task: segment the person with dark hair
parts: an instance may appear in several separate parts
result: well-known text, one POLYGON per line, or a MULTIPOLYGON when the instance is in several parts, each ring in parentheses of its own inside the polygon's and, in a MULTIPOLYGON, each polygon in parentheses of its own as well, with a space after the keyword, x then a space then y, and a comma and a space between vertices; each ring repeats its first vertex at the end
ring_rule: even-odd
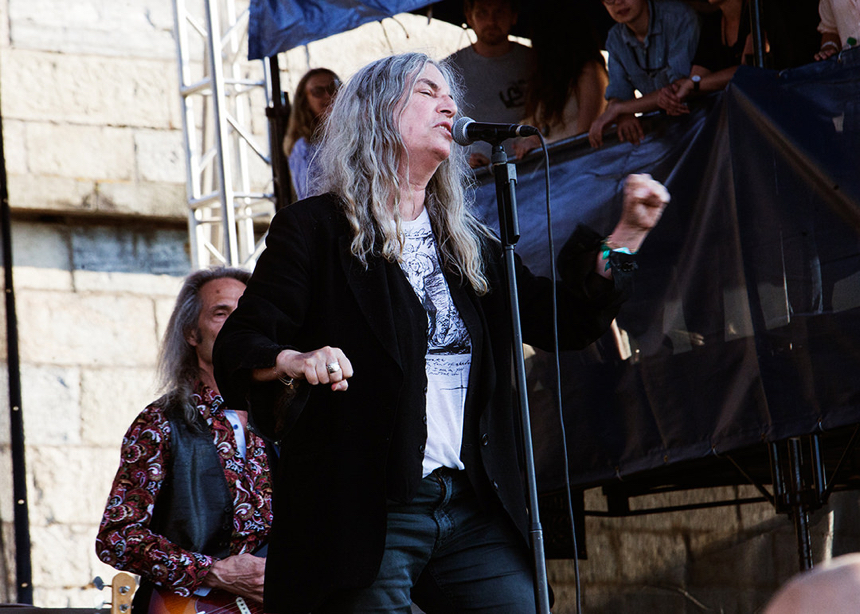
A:
MULTIPOLYGON (((509 39, 509 35, 518 19, 519 4, 514 0, 464 0, 464 13, 468 26, 475 32, 476 42, 450 55, 445 61, 456 67, 463 79, 463 113, 478 121, 513 124, 519 122, 524 116, 525 104, 528 81, 535 67, 535 59, 532 49, 509 39)), ((490 146, 484 143, 475 143, 470 148, 469 164, 473 168, 489 165, 491 152, 490 146)), ((508 155, 514 155, 512 143, 505 143, 508 155)))
MULTIPOLYGON (((264 609, 273 614, 409 612, 412 599, 427 613, 524 614, 535 611, 532 561, 527 548, 527 512, 517 448, 517 418, 512 407, 512 338, 500 241, 472 212, 466 149, 452 147, 452 126, 458 111, 459 88, 448 67, 417 52, 379 59, 359 70, 342 88, 331 107, 318 152, 321 194, 278 211, 269 228, 266 245, 243 297, 218 336, 215 347, 215 376, 228 405, 248 408, 255 427, 282 443, 275 492, 275 515, 267 561, 264 609)), ((662 185, 638 175, 627 180, 622 216, 602 251, 600 235, 583 227, 566 245, 560 260, 565 282, 558 285, 561 348, 583 347, 607 330, 624 297, 633 266, 629 252, 635 252, 659 218, 668 197, 662 185)), ((516 262, 524 341, 546 348, 552 346, 552 284, 516 262)))
MULTIPOLYGON (((608 80, 605 64, 595 30, 579 5, 565 0, 555 0, 537 5, 533 12, 532 45, 536 55, 536 68, 531 77, 526 98, 524 124, 537 126, 548 144, 587 131, 606 106, 604 95, 608 80)), ((520 158, 541 144, 537 135, 514 141, 515 157, 520 158)))
MULTIPOLYGON (((670 115, 679 115, 689 113, 686 102, 691 96, 724 90, 740 66, 752 64, 754 55, 753 37, 751 31, 751 6, 747 0, 708 0, 709 4, 718 10, 703 15, 700 37, 696 54, 693 60, 690 74, 661 89, 658 95, 658 105, 670 115)), ((763 0, 761 5, 763 32, 763 55, 766 68, 781 69, 798 65, 797 58, 809 58, 803 51, 808 48, 809 28, 800 27, 792 7, 785 7, 783 0, 763 0)))
POLYGON ((686 3, 675 0, 602 0, 607 11, 616 23, 609 32, 605 46, 609 55, 609 83, 604 94, 609 103, 606 109, 590 126, 589 139, 592 147, 600 147, 603 142, 603 131, 609 124, 616 123, 619 140, 636 144, 645 136, 636 114, 658 110, 659 90, 689 75, 699 39, 699 25, 697 13, 686 3), (638 99, 635 95, 637 91, 642 95, 638 99))
POLYGON ((96 540, 96 553, 104 563, 141 576, 141 586, 135 595, 134 610, 146 614, 155 588, 163 594, 187 597, 218 587, 243 598, 261 601, 265 560, 252 554, 266 544, 272 517, 270 463, 266 442, 248 429, 245 408, 230 410, 224 404, 213 375, 212 350, 218 332, 244 292, 250 273, 240 269, 223 267, 196 271, 187 277, 178 296, 160 348, 158 372, 164 394, 137 416, 123 439, 120 465, 112 486, 96 540))
POLYGON ((746 63, 746 58, 751 56, 753 52, 752 36, 750 32, 750 12, 749 3, 744 0, 709 0, 710 4, 717 7, 717 11, 707 14, 703 18, 699 43, 690 74, 661 89, 658 95, 658 105, 671 115, 678 115, 690 113, 685 101, 691 94, 712 92, 724 89, 731 79, 739 66, 746 63))
POLYGON ((293 186, 297 199, 303 199, 308 196, 311 183, 311 164, 316 148, 316 140, 318 128, 333 97, 340 85, 340 79, 334 72, 326 68, 314 68, 305 73, 298 83, 291 110, 284 141, 284 151, 287 156, 293 186))

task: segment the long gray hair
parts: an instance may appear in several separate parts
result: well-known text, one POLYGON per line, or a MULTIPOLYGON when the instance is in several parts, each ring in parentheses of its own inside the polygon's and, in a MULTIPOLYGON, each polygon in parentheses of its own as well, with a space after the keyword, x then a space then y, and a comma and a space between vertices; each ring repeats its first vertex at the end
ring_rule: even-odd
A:
POLYGON ((179 293, 160 346, 157 369, 160 388, 164 393, 156 404, 180 415, 190 427, 201 427, 201 416, 194 401, 193 396, 200 373, 197 351, 188 341, 189 336, 198 336, 199 319, 202 308, 201 290, 208 282, 223 278, 232 278, 247 285, 251 275, 248 271, 239 268, 223 267, 215 267, 196 271, 187 276, 179 293))
MULTIPOLYGON (((445 63, 437 63, 423 53, 405 53, 380 59, 362 68, 342 87, 329 110, 320 145, 317 168, 321 171, 316 183, 318 190, 339 196, 352 232, 351 252, 366 268, 369 257, 380 255, 391 263, 401 259, 403 236, 399 211, 401 184, 408 179, 399 175, 400 168, 408 168, 408 164, 401 164, 407 154, 400 132, 400 118, 417 80, 428 63, 438 68, 448 84, 455 102, 459 100, 459 79, 445 63)), ((471 212, 473 193, 465 149, 455 146, 449 157, 440 165, 427 186, 425 203, 436 239, 443 268, 468 281, 479 295, 490 290, 485 276, 481 245, 492 234, 471 212)))

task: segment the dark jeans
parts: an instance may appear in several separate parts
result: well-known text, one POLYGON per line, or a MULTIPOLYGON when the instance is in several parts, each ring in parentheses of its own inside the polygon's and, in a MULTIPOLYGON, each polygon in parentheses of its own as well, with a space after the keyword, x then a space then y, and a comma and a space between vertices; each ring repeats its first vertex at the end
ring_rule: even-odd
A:
POLYGON ((531 614, 535 612, 533 573, 528 550, 509 520, 501 514, 488 514, 480 505, 464 472, 441 468, 424 479, 413 502, 405 505, 389 504, 386 548, 379 573, 374 583, 366 589, 346 591, 332 598, 317 614, 410 613, 412 599, 428 614, 531 614))

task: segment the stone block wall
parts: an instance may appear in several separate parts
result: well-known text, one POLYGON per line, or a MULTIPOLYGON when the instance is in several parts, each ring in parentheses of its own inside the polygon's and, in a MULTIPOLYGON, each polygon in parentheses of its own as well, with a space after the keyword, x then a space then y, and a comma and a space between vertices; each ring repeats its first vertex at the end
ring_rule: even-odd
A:
MULTIPOLYGON (((173 228, 138 224, 114 225, 66 222, 20 221, 13 222, 13 260, 21 368, 22 406, 24 417, 34 602, 43 607, 92 607, 108 597, 89 586, 95 575, 109 581, 115 571, 97 561, 94 549, 95 534, 110 484, 119 462, 118 446, 133 417, 156 396, 154 369, 157 348, 182 278, 191 269, 186 251, 187 233, 181 224, 173 228)), ((4 454, 8 451, 8 396, 5 389, 0 408, 5 426, 0 444, 4 454)), ((10 535, 12 510, 6 500, 0 511, 6 532, 10 535)), ((6 599, 15 600, 14 584, 9 583, 6 599)), ((4 554, 10 554, 12 542, 5 541, 4 554)), ((10 474, 4 470, 3 485, 10 474)))
MULTIPOLYGON (((587 516, 585 524, 588 559, 580 562, 583 611, 589 614, 646 613, 698 614, 704 612, 718 612, 722 614, 750 614, 760 611, 778 587, 800 570, 794 524, 787 515, 777 515, 767 502, 623 517, 587 516)), ((860 549, 860 531, 857 521, 860 510, 860 501, 856 492, 834 493, 826 506, 810 515, 810 533, 815 563, 860 549)), ((649 495, 631 500, 631 510, 638 510, 755 498, 760 494, 751 486, 734 486, 649 495)), ((574 565, 570 560, 549 560, 548 566, 549 579, 557 598, 554 614, 573 614, 576 610, 574 565)), ((586 491, 586 510, 607 511, 605 501, 599 489, 586 491)))
POLYGON ((175 49, 172 33, 172 11, 169 1, 113 2, 106 0, 63 2, 47 0, 3 0, 9 28, 0 46, 0 81, 10 202, 15 209, 110 215, 129 215, 185 218, 184 170, 175 49))

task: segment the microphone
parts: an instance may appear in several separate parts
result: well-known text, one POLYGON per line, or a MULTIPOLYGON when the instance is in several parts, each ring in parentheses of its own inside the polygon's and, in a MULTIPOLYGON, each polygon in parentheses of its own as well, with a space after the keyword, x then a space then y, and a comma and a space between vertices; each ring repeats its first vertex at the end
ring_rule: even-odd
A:
POLYGON ((477 122, 468 117, 461 117, 454 124, 452 128, 452 136, 454 141, 462 146, 467 146, 477 141, 484 141, 494 144, 510 138, 530 136, 539 134, 538 129, 530 125, 509 124, 477 122))

